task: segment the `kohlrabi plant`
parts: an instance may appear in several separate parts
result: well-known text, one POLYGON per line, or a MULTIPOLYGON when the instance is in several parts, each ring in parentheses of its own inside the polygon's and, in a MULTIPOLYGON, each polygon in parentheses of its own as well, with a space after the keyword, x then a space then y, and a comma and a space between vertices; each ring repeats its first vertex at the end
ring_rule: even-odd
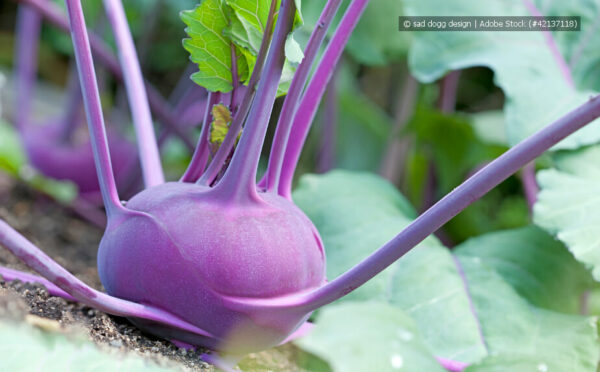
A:
MULTIPOLYGON (((91 144, 88 138, 76 138, 76 130, 83 122, 81 115, 83 108, 81 91, 77 80, 72 81, 67 97, 64 114, 57 118, 45 119, 43 124, 36 125, 32 113, 32 101, 37 65, 37 53, 41 23, 41 15, 31 7, 20 6, 18 20, 17 60, 15 65, 17 70, 17 99, 15 123, 31 164, 47 177, 74 182, 78 187, 79 193, 85 198, 99 201, 99 186, 94 167, 91 144)), ((124 181, 135 165, 135 148, 114 129, 110 134, 110 147, 114 157, 113 164, 117 180, 124 181)))
MULTIPOLYGON (((336 277, 326 279, 326 249, 316 227, 292 199, 292 179, 303 146, 319 104, 347 42, 368 1, 351 0, 319 58, 319 52, 342 0, 327 1, 303 51, 293 39, 293 30, 301 21, 298 0, 265 1, 203 0, 195 9, 181 13, 189 36, 183 43, 200 69, 190 77, 208 91, 201 135, 188 168, 178 182, 165 182, 152 122, 147 92, 121 0, 103 0, 115 37, 121 70, 133 116, 145 189, 126 201, 119 198, 92 57, 93 41, 88 34, 80 0, 66 0, 69 22, 100 190, 109 220, 98 252, 98 271, 106 293, 94 289, 77 279, 7 224, 0 221, 0 243, 46 279, 6 269, 0 271, 7 280, 41 281, 52 293, 71 298, 111 314, 126 317, 138 327, 154 335, 212 349, 235 356, 276 346, 305 332, 312 312, 352 293, 402 257, 474 201, 560 141, 600 116, 600 98, 595 97, 529 136, 481 169, 410 223, 400 233, 349 270, 336 277), (285 94, 264 176, 256 177, 259 160, 276 98, 285 94)), ((462 370, 466 363, 440 356, 436 360, 447 370, 462 370)), ((23 6, 31 5, 50 14, 40 0, 27 0, 23 6)), ((392 365, 402 366, 402 360, 392 358, 392 365)), ((63 24, 63 20, 54 14, 54 23, 63 24)))

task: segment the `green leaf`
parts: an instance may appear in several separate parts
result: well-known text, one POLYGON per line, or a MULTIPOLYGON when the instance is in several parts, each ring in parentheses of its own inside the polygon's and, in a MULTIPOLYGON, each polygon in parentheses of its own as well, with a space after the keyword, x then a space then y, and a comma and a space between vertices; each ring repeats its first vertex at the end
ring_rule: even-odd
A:
MULTIPOLYGON (((396 61, 406 56, 412 34, 409 32, 398 32, 398 16, 403 16, 402 1, 378 0, 371 0, 350 37, 347 46, 347 51, 358 63, 369 65, 384 65, 389 62, 396 61)), ((325 0, 312 0, 304 2, 302 10, 304 15, 305 25, 304 29, 307 33, 313 30, 316 26, 317 21, 326 2, 325 0)), ((328 32, 331 36, 350 2, 345 1, 340 8, 328 32)))
MULTIPOLYGON (((464 255, 454 256, 434 239, 429 238, 379 275, 374 280, 338 302, 359 301, 375 301, 389 304, 403 311, 415 321, 417 332, 433 355, 469 363, 478 362, 490 355, 518 355, 547 365, 550 370, 594 371, 599 357, 597 340, 596 319, 559 313, 534 306, 518 293, 522 292, 541 303, 566 292, 565 286, 578 289, 578 281, 540 287, 541 294, 535 293, 533 287, 520 279, 542 276, 538 267, 532 268, 532 259, 526 259, 518 270, 528 270, 510 283, 503 278, 510 272, 497 262, 501 260, 509 261, 512 256, 498 248, 478 252, 473 248, 463 248, 464 255)), ((415 214, 392 186, 375 176, 338 171, 321 176, 304 176, 293 198, 316 225, 324 242, 328 261, 328 278, 332 279, 369 254, 402 229, 415 214)), ((549 242, 541 238, 525 245, 526 232, 519 247, 525 258, 537 256, 540 246, 549 242)), ((560 280, 572 269, 562 268, 553 279, 560 280)), ((360 349, 365 344, 348 340, 348 348, 360 349)), ((317 329, 325 323, 319 315, 317 319, 317 329)), ((379 359, 388 358, 388 354, 380 353, 379 359)), ((554 266, 562 257, 559 253, 554 266)), ((513 234, 524 234, 518 230, 513 234)))
MULTIPOLYGON (((420 32, 415 34, 409 57, 409 64, 414 75, 422 82, 431 82, 441 77, 451 70, 468 68, 474 66, 486 66, 494 71, 496 84, 501 87, 506 97, 505 110, 506 128, 509 144, 513 145, 547 125, 577 106, 585 102, 593 92, 586 86, 579 84, 576 89, 570 86, 559 66, 558 58, 562 59, 566 56, 555 57, 542 32, 420 32)), ((463 0, 449 2, 437 0, 405 0, 406 15, 416 16, 531 16, 523 2, 463 0)), ((554 149, 574 149, 584 145, 592 144, 600 140, 600 126, 595 122, 557 144, 554 149)), ((561 1, 544 1, 543 11, 553 14, 546 4, 557 4, 561 1)), ((577 14, 583 14, 584 6, 577 14)), ((565 39, 557 39, 561 44, 565 39)), ((575 81, 583 80, 576 76, 575 81)), ((573 75, 579 70, 572 70, 573 75)), ((583 4, 583 0, 575 3, 583 4)))
MULTIPOLYGON (((192 75, 193 81, 211 91, 229 92, 232 88, 232 77, 231 40, 224 35, 223 31, 229 24, 228 13, 231 11, 223 0, 205 0, 193 10, 181 12, 181 18, 187 26, 186 31, 190 38, 184 39, 183 46, 190 54, 191 61, 199 65, 199 71, 192 75)), ((248 76, 248 66, 245 58, 237 58, 239 80, 246 83, 248 76)), ((242 55, 241 50, 237 55, 242 55)))
POLYGON ((0 353, 2 357, 1 363, 3 371, 34 371, 38 370, 53 371, 76 371, 81 372, 104 371, 134 371, 165 372, 174 371, 174 369, 162 367, 136 356, 113 353, 108 353, 101 351, 91 342, 79 340, 72 340, 60 334, 47 333, 35 328, 22 324, 16 325, 0 322, 0 353))
POLYGON ((482 142, 493 145, 504 146, 508 146, 505 129, 504 128, 505 118, 502 110, 494 110, 490 111, 487 111, 475 113, 470 115, 471 123, 477 136, 482 142))
POLYGON ((453 252, 460 257, 477 257, 487 266, 493 269, 523 297, 536 306, 560 312, 579 314, 581 310, 581 297, 585 291, 591 287, 593 282, 591 276, 581 264, 577 262, 564 246, 538 227, 530 226, 522 228, 491 233, 471 239, 455 248, 453 252))
POLYGON ((4 121, 0 120, 0 169, 1 169, 15 177, 19 175, 20 170, 26 162, 26 156, 19 137, 12 125, 4 121))
POLYGON ((21 140, 13 126, 6 122, 0 120, 0 169, 15 178, 20 179, 26 183, 31 187, 52 197, 56 200, 64 204, 69 204, 77 197, 78 193, 77 187, 74 183, 67 181, 59 181, 45 177, 36 170, 27 164, 27 156, 24 149, 21 144, 21 140))
POLYGON ((496 272, 476 257, 459 257, 459 261, 464 272, 474 307, 474 311, 479 317, 484 340, 491 355, 522 355, 546 365, 548 371, 596 371, 599 356, 597 325, 597 318, 562 314, 535 307, 529 304, 496 272))
POLYGON ((301 47, 295 39, 291 33, 286 40, 285 47, 285 55, 288 61, 294 64, 299 64, 304 57, 304 55, 301 47))
MULTIPOLYGON (((341 65, 336 73, 337 92, 338 96, 338 114, 336 138, 336 167, 353 170, 372 171, 379 168, 383 151, 387 145, 390 131, 393 125, 393 119, 358 88, 353 72, 345 65, 341 65)), ((322 112, 316 120, 323 120, 322 112)))
POLYGON ((534 209, 534 221, 564 242, 576 258, 590 268, 595 279, 600 282, 600 231, 598 227, 600 223, 600 200, 597 196, 600 192, 600 167, 598 163, 600 159, 600 147, 594 146, 576 152, 560 153, 555 156, 556 168, 538 172, 537 178, 541 191, 534 209))
MULTIPOLYGON (((243 84, 247 84, 253 70, 263 37, 265 35, 271 1, 267 0, 204 0, 193 10, 181 12, 181 18, 187 26, 186 31, 190 38, 183 40, 184 47, 190 54, 191 60, 198 65, 199 71, 192 75, 193 81, 211 91, 228 92, 232 90, 232 63, 231 48, 234 48, 237 60, 238 80, 243 84)), ((298 63, 303 53, 290 35, 285 47, 286 57, 290 58, 285 65, 278 91, 278 95, 285 94, 295 70, 290 66, 289 62, 298 63)), ((295 27, 303 23, 299 12, 296 13, 295 27)))
POLYGON ((320 357, 328 362, 334 371, 342 372, 387 371, 407 370, 412 371, 445 371, 430 354, 427 348, 419 338, 415 324, 410 318, 397 308, 382 303, 347 303, 327 307, 321 312, 318 326, 306 337, 296 342, 304 349, 320 357))

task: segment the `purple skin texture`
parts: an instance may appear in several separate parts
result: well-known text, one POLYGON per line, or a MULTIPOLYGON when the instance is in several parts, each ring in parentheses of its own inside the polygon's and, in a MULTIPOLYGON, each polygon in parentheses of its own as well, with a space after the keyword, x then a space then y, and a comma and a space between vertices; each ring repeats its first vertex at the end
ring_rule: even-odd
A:
MULTIPOLYGON (((293 0, 283 0, 273 38, 239 144, 223 177, 212 187, 191 183, 164 183, 147 188, 126 203, 121 203, 116 189, 88 37, 79 0, 66 0, 100 187, 108 216, 108 225, 100 246, 98 261, 99 273, 108 294, 94 290, 69 273, 4 222, 0 220, 0 243, 52 283, 77 300, 112 314, 130 318, 134 324, 158 336, 236 354, 251 352, 279 344, 292 334, 300 334, 311 312, 348 294, 389 266, 458 213, 526 164, 569 135, 600 116, 600 97, 595 97, 515 146, 475 174, 420 216, 394 238, 347 272, 329 282, 325 278, 325 260, 322 243, 313 224, 289 199, 289 190, 274 187, 260 193, 255 183, 257 166, 284 61, 283 46, 291 27, 295 10, 293 0)), ((300 133, 307 129, 306 116, 313 116, 342 48, 336 45, 325 54, 315 74, 322 77, 323 90, 311 83, 300 104, 300 133)), ((332 40, 346 40, 366 3, 355 0, 348 9, 332 40)), ((466 366, 460 362, 438 359, 447 370, 460 371, 466 366)), ((294 142, 291 154, 294 166, 299 143, 294 142)), ((291 136, 289 142, 304 140, 291 136)))
MULTIPOLYGON (((30 163, 44 175, 59 180, 69 180, 76 184, 82 197, 87 199, 94 200, 99 191, 98 179, 95 171, 94 160, 89 139, 79 143, 74 143, 71 132, 78 126, 70 121, 79 120, 74 112, 79 109, 81 99, 76 96, 70 97, 66 114, 53 122, 42 125, 35 125, 31 123, 31 99, 33 92, 35 73, 37 66, 37 55, 41 17, 35 10, 25 6, 19 8, 17 53, 18 57, 17 68, 17 86, 18 104, 16 120, 16 125, 18 129, 30 163), (72 137, 65 140, 65 126, 70 132, 67 137, 72 137)), ((109 144, 114 158, 113 165, 117 180, 123 180, 135 164, 135 150, 131 144, 116 132, 111 132, 109 144)), ((77 89, 74 93, 80 94, 77 89)))

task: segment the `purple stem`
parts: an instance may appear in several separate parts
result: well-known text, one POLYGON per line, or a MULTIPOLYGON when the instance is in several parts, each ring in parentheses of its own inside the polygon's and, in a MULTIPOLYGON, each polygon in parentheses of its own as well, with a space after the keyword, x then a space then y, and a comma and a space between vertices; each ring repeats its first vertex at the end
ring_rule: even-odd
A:
POLYGON ((277 124, 267 168, 264 178, 264 185, 268 190, 276 191, 278 187, 281 174, 281 169, 286 151, 287 143, 289 139, 294 117, 298 109, 300 99, 311 69, 317 56, 328 29, 341 3, 341 0, 328 0, 310 37, 304 52, 305 55, 303 59, 295 73, 291 83, 277 124))
POLYGON ((317 172, 322 173, 328 172, 330 170, 335 166, 336 142, 336 135, 338 116, 338 98, 335 74, 327 88, 325 98, 324 120, 322 124, 321 141, 318 157, 317 166, 317 172))
MULTIPOLYGON (((177 135, 190 150, 194 151, 194 144, 185 130, 179 126, 177 118, 171 110, 168 103, 154 87, 150 84, 146 82, 146 88, 150 106, 161 122, 177 135)), ((55 4, 51 2, 43 0, 13 0, 28 5, 35 9, 46 19, 60 29, 69 33, 69 22, 67 17, 63 15, 61 9, 55 4)), ((123 80, 123 75, 117 58, 111 51, 107 44, 99 37, 93 33, 89 34, 89 42, 94 53, 97 59, 107 67, 118 80, 123 80)))
POLYGON ((233 111, 236 93, 239 83, 238 73, 237 58, 234 44, 230 42, 231 64, 232 84, 233 88, 230 94, 230 103, 229 107, 231 111, 233 111))
POLYGON ((296 305, 305 310, 313 310, 339 299, 362 285, 401 257, 460 212, 504 180, 570 134, 581 128, 600 116, 600 96, 594 96, 585 103, 511 148, 452 191, 416 219, 398 235, 350 270, 302 298, 296 305))
POLYGON ((75 298, 52 283, 44 278, 40 277, 36 275, 0 266, 0 274, 4 280, 8 282, 18 280, 24 283, 38 283, 44 286, 47 290, 49 294, 63 298, 70 301, 76 301, 75 298))
POLYGON ((253 200, 258 199, 256 188, 256 174, 260 156, 270 117, 274 103, 285 59, 284 47, 287 37, 293 26, 293 21, 296 10, 294 0, 282 0, 272 42, 267 57, 264 69, 265 73, 258 84, 257 93, 247 118, 247 123, 243 132, 237 149, 226 172, 217 187, 226 200, 244 201, 249 199, 253 200))
POLYGON ((203 119, 202 127, 198 142, 190 163, 183 176, 181 177, 180 182, 195 182, 202 174, 206 166, 209 154, 209 142, 208 137, 210 132, 209 130, 211 123, 212 113, 211 115, 212 107, 220 101, 220 93, 216 92, 209 92, 203 119))
POLYGON ((234 115, 232 122, 224 139, 207 169, 197 183, 201 185, 211 185, 221 170, 234 145, 254 98, 257 86, 264 67, 264 63, 272 36, 273 24, 275 20, 276 2, 271 3, 264 35, 257 55, 257 59, 245 93, 242 102, 234 115))
MULTIPOLYGON (((576 88, 575 87, 574 81, 568 64, 561 53, 551 32, 549 31, 542 31, 547 45, 559 68, 568 85, 572 88, 576 88)), ((524 5, 527 9, 530 14, 535 17, 544 17, 541 13, 537 8, 534 3, 529 0, 522 0, 524 5)))
POLYGON ((303 146, 320 101, 324 93, 328 82, 333 74, 336 65, 351 34, 369 0, 354 0, 348 7, 344 15, 328 45, 320 62, 297 109, 290 132, 281 169, 280 182, 278 188, 278 193, 287 198, 291 198, 291 189, 294 172, 303 146))
POLYGON ((15 111, 15 121, 17 129, 22 133, 26 130, 29 125, 30 114, 32 111, 32 106, 33 88, 36 74, 38 59, 38 49, 41 24, 41 17, 35 10, 30 7, 22 4, 18 9, 17 34, 18 39, 16 44, 17 48, 16 52, 17 56, 16 67, 17 83, 16 87, 17 95, 17 101, 18 106, 15 111))
POLYGON ((438 105, 440 111, 444 113, 451 113, 455 111, 457 90, 461 72, 459 70, 449 71, 440 83, 440 93, 438 105))
POLYGON ((81 116, 80 118, 83 97, 81 91, 81 89, 76 69, 72 68, 70 73, 66 97, 66 102, 64 115, 62 119, 62 123, 60 138, 63 143, 69 143, 71 140, 74 132, 80 122, 81 116))
POLYGON ((535 162, 533 161, 523 167, 521 175, 524 192, 526 198, 530 213, 533 213, 533 209, 534 205, 537 200, 537 195, 539 191, 539 187, 536 180, 536 175, 535 162))
POLYGON ((103 200, 109 219, 113 213, 124 209, 120 202, 113 172, 99 94, 92 56, 83 13, 80 0, 66 0, 71 28, 71 33, 84 101, 94 157, 103 200))
POLYGON ((411 117, 412 117, 415 109, 419 85, 418 81, 406 70, 405 80, 402 87, 395 115, 395 121, 386 150, 383 156, 379 174, 383 177, 393 183, 397 183, 402 173, 402 167, 405 163, 405 159, 409 142, 409 138, 401 138, 401 133, 411 117))
MULTIPOLYGON (((116 316, 133 317, 140 318, 162 323, 180 329, 209 337, 213 336, 193 325, 188 323, 174 315, 156 307, 136 303, 110 296, 100 291, 91 288, 54 261, 5 222, 0 219, 0 243, 13 254, 20 259, 32 269, 39 273, 52 283, 77 300, 87 305, 116 316)), ((67 0, 67 4, 79 1, 67 0)))
POLYGON ((147 188, 165 183, 161 162, 145 87, 134 43, 125 14, 121 0, 104 0, 104 4, 108 18, 113 30, 119 54, 120 61, 136 134, 139 155, 144 181, 147 188))

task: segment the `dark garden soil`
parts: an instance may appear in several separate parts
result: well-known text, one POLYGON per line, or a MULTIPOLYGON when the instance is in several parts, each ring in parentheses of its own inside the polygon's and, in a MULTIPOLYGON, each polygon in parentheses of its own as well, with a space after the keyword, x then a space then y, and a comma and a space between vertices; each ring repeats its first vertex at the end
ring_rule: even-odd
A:
MULTIPOLYGON (((26 284, 16 281, 7 283, 0 279, 0 317, 10 316, 28 322, 49 332, 83 332, 101 348, 117 349, 123 352, 141 355, 161 365, 173 367, 186 371, 215 371, 214 367, 203 362, 199 356, 203 351, 191 351, 180 348, 167 341, 142 333, 125 319, 108 315, 87 306, 50 296, 42 285, 26 284)), ((101 229, 90 224, 49 199, 31 191, 26 187, 0 173, 0 217, 30 240, 81 280, 98 289, 102 289, 96 270, 96 250, 102 234, 101 229)), ((245 371, 302 371, 294 362, 299 352, 294 346, 288 345, 267 351, 249 355, 241 364, 245 371)), ((26 271, 30 270, 0 245, 0 265, 26 271)))

